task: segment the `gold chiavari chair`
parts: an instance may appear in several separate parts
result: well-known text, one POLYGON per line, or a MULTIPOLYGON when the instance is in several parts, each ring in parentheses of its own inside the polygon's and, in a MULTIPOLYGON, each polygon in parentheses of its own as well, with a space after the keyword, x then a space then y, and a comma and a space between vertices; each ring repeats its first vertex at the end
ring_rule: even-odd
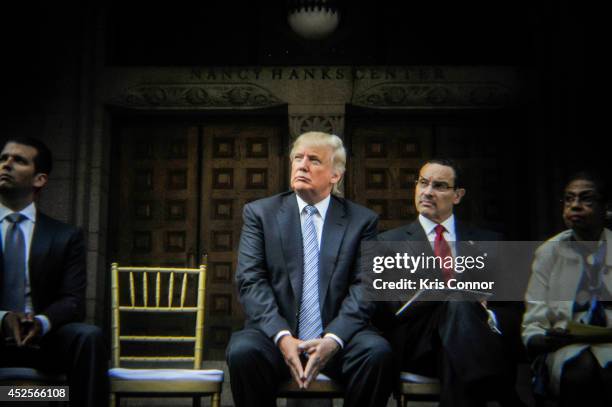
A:
POLYGON ((111 266, 112 278, 112 367, 109 371, 111 395, 119 407, 121 397, 192 397, 194 406, 199 406, 201 396, 212 396, 212 407, 219 407, 224 371, 212 369, 202 369, 206 265, 195 268, 135 267, 120 267, 116 262, 111 266), (178 318, 181 313, 192 324, 185 336, 168 335, 167 324, 161 322, 164 315, 178 318), (143 332, 131 333, 128 324, 121 321, 136 316, 153 315, 154 319, 147 324, 143 332), (125 348, 147 350, 146 355, 127 353, 125 348), (175 343, 185 354, 176 355, 177 351, 167 352, 175 343), (178 366, 191 368, 174 368, 178 366))

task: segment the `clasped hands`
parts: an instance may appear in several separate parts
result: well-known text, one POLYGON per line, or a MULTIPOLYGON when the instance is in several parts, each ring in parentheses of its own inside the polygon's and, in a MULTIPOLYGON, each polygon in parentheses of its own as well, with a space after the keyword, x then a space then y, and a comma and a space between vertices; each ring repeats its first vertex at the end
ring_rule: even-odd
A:
POLYGON ((303 341, 290 335, 285 335, 279 339, 278 345, 281 352, 294 380, 300 389, 307 389, 311 382, 317 377, 319 373, 338 350, 340 346, 334 339, 327 337, 303 341), (305 367, 303 364, 303 359, 305 362, 305 367), (301 356, 306 354, 306 357, 301 356))
POLYGON ((36 317, 35 319, 33 313, 12 312, 8 312, 4 317, 2 321, 2 330, 5 338, 13 338, 17 346, 20 347, 31 345, 42 335, 42 324, 36 317))

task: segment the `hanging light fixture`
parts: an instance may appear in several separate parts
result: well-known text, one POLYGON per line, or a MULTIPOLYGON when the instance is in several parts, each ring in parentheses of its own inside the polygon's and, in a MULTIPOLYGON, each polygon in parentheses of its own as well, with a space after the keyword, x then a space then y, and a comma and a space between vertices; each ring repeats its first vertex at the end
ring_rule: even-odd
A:
POLYGON ((287 0, 288 4, 288 22, 294 32, 303 38, 311 40, 320 40, 325 38, 334 32, 338 25, 340 20, 340 13, 338 7, 338 0, 287 0))

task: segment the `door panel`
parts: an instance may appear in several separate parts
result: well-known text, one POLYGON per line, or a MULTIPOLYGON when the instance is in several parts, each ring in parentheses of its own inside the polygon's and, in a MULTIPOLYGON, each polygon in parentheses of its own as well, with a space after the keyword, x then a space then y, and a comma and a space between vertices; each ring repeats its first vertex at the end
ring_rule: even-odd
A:
POLYGON ((512 211, 512 203, 516 198, 516 187, 515 176, 521 163, 515 159, 521 155, 511 153, 519 144, 512 145, 512 131, 510 127, 504 127, 503 123, 489 123, 485 126, 477 123, 466 123, 462 125, 438 125, 436 129, 436 155, 442 157, 452 157, 460 166, 463 172, 463 179, 466 189, 466 194, 456 211, 459 218, 465 221, 475 223, 494 230, 508 232, 512 228, 507 224, 509 215, 512 211))
POLYGON ((279 155, 281 142, 278 128, 255 125, 251 126, 216 125, 203 127, 204 144, 202 160, 203 166, 201 236, 204 251, 208 254, 209 270, 206 319, 209 329, 205 338, 205 347, 211 359, 224 359, 224 352, 232 331, 242 327, 244 319, 234 283, 236 260, 242 222, 242 211, 244 204, 262 198, 273 195, 285 189, 287 184, 283 171, 282 161, 279 155))
POLYGON ((136 124, 123 126, 120 131, 121 143, 119 188, 118 227, 117 261, 127 265, 158 265, 183 267, 190 262, 197 247, 197 208, 198 176, 197 172, 198 130, 196 126, 136 124))
POLYGON ((351 136, 353 155, 348 164, 350 171, 348 192, 350 199, 370 208, 379 214, 379 230, 383 231, 403 225, 416 217, 413 204, 412 206, 415 182, 421 161, 431 156, 432 142, 432 126, 424 125, 403 126, 367 125, 355 128, 351 136))

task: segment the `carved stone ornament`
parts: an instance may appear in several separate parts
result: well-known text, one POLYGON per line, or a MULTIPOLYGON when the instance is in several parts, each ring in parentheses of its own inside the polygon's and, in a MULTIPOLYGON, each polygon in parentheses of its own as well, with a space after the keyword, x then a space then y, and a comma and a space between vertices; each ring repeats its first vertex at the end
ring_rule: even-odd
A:
POLYGON ((250 109, 275 106, 285 103, 267 90, 257 85, 239 83, 241 84, 166 84, 140 85, 129 88, 112 100, 110 104, 126 107, 140 109, 183 109, 187 108, 204 109, 250 109))
POLYGON ((291 136, 294 140, 296 138, 301 134, 310 131, 320 131, 332 134, 335 134, 342 138, 344 126, 344 119, 343 115, 293 115, 289 117, 289 121, 291 136))
POLYGON ((496 83, 386 83, 368 88, 356 95, 354 104, 362 106, 377 108, 408 108, 447 107, 451 108, 458 107, 476 107, 480 108, 509 106, 514 102, 515 96, 509 87, 496 83))

